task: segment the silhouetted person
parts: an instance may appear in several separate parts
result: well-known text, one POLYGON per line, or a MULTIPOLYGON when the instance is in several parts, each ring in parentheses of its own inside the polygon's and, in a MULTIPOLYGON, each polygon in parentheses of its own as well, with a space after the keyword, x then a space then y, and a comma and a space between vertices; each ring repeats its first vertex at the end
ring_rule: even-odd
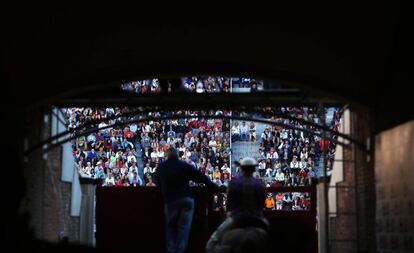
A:
POLYGON ((187 247, 188 240, 191 227, 194 210, 194 200, 192 192, 189 185, 189 180, 196 182, 205 184, 210 187, 212 184, 209 178, 187 163, 179 160, 177 150, 173 148, 169 148, 167 151, 167 159, 165 162, 161 163, 156 173, 157 185, 160 186, 164 201, 164 209, 166 225, 166 247, 168 253, 183 253, 187 247))
POLYGON ((242 175, 232 180, 229 185, 227 199, 228 218, 218 227, 211 237, 206 246, 206 253, 232 252, 239 253, 243 252, 256 253, 266 252, 267 246, 267 237, 268 223, 263 214, 263 209, 265 201, 265 190, 260 180, 253 178, 252 175, 256 168, 257 164, 256 160, 247 156, 240 162, 236 162, 242 171, 242 175))

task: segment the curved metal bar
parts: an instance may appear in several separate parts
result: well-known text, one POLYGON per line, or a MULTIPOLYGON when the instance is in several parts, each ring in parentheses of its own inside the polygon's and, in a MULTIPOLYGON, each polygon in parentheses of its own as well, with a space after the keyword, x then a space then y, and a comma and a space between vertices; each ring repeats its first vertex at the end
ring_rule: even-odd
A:
MULTIPOLYGON (((326 131, 343 138, 347 140, 357 144, 360 146, 364 146, 364 144, 358 140, 351 137, 345 134, 334 131, 324 125, 320 125, 309 121, 297 118, 284 114, 271 114, 277 117, 296 121, 304 125, 312 126, 313 127, 326 131)), ((42 141, 35 145, 31 147, 25 152, 26 154, 30 153, 34 150, 43 146, 66 135, 71 133, 70 129, 62 132, 43 141, 42 141)), ((103 119, 106 120, 112 120, 121 117, 127 117, 132 116, 138 113, 146 113, 155 111, 153 110, 146 110, 140 111, 136 110, 131 112, 126 113, 120 116, 113 116, 103 119)), ((102 122, 104 120, 99 120, 101 121, 91 122, 83 125, 80 127, 85 128, 94 124, 102 122)), ((264 113, 259 110, 242 110, 243 112, 256 113, 264 113)), ((179 118, 184 118, 184 116, 180 116, 179 118)), ((158 107, 156 111, 160 110, 158 107)), ((202 116, 205 118, 208 116, 202 116)), ((189 118, 193 118, 193 116, 189 118)))
MULTIPOLYGON (((166 116, 160 117, 146 117, 141 119, 122 122, 117 123, 103 127, 95 129, 91 129, 75 134, 75 135, 60 141, 51 145, 42 151, 47 152, 52 149, 64 143, 77 138, 77 137, 113 127, 116 126, 120 126, 135 123, 147 121, 152 120, 166 120, 184 118, 193 118, 196 116, 183 116, 176 115, 167 117, 166 116)), ((263 119, 257 119, 249 117, 218 115, 220 116, 204 116, 204 118, 230 119, 244 120, 262 123, 273 125, 281 126, 288 129, 292 129, 309 133, 318 136, 322 137, 322 134, 317 132, 306 129, 293 126, 287 124, 281 123, 275 121, 263 119)), ((350 147, 350 144, 344 143, 332 138, 325 138, 331 141, 346 148, 350 147)), ((34 150, 29 150, 24 153, 27 155, 34 150)))

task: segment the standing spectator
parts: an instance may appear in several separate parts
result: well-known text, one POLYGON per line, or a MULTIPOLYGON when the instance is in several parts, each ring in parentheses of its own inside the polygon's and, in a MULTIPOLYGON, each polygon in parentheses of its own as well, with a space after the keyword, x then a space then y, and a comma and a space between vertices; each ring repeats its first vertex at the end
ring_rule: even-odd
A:
POLYGON ((194 201, 191 190, 189 186, 189 181, 200 182, 204 183, 209 186, 212 185, 211 181, 204 175, 188 164, 178 159, 178 151, 174 148, 169 148, 167 152, 167 160, 160 164, 159 168, 156 174, 156 181, 158 186, 160 186, 164 201, 165 207, 166 235, 166 247, 168 253, 182 253, 186 250, 194 211, 194 201))

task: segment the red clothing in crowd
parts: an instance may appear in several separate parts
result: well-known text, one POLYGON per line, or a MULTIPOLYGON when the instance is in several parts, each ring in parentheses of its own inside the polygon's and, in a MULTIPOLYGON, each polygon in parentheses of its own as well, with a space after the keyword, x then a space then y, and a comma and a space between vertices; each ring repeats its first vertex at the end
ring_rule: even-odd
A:
POLYGON ((282 202, 284 197, 283 196, 282 194, 277 194, 276 197, 276 201, 278 202, 282 202))
POLYGON ((330 141, 328 140, 323 141, 322 138, 319 142, 320 147, 321 151, 323 151, 327 150, 330 144, 330 141))
POLYGON ((307 175, 306 171, 303 169, 301 169, 299 173, 299 177, 306 177, 307 175))
POLYGON ((129 139, 133 138, 134 134, 131 130, 124 132, 124 138, 129 139))

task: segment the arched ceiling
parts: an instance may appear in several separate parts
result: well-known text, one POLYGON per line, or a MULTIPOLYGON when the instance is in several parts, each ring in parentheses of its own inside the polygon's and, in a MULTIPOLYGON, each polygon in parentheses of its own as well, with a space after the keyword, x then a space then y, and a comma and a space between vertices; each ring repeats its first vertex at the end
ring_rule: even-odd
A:
POLYGON ((414 112, 404 112, 412 96, 404 86, 412 80, 408 66, 403 63, 410 53, 408 18, 408 9, 403 1, 393 1, 392 3, 340 4, 319 6, 294 4, 290 6, 240 6, 229 8, 223 6, 211 7, 202 6, 189 9, 178 6, 125 6, 120 4, 89 6, 45 6, 32 4, 32 6, 12 6, 2 18, 6 25, 3 48, 4 78, 10 82, 19 101, 26 105, 70 91, 77 90, 92 85, 99 85, 133 78, 190 74, 243 75, 284 81, 323 96, 328 96, 344 101, 362 105, 372 110, 375 115, 377 130, 384 129, 414 117, 414 112))

